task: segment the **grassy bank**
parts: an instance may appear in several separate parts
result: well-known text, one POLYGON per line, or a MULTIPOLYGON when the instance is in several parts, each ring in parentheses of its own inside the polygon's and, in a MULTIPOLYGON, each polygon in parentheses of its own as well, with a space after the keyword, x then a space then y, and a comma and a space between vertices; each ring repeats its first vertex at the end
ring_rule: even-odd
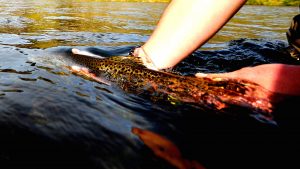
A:
MULTIPOLYGON (((103 1, 106 2, 104 1, 109 2, 169 2, 172 0, 89 0, 92 1, 103 1)), ((81 0, 84 1, 86 0, 81 0)))
MULTIPOLYGON (((300 5, 300 0, 248 0, 247 3, 249 5, 265 5, 282 6, 295 6, 300 5)), ((121 2, 169 2, 172 0, 89 0, 92 1, 107 1, 114 2, 112 1, 121 2)), ((83 0, 81 1, 85 1, 87 0, 83 0)))
POLYGON ((249 5, 267 5, 282 6, 295 6, 300 5, 300 0, 248 0, 247 3, 249 5))

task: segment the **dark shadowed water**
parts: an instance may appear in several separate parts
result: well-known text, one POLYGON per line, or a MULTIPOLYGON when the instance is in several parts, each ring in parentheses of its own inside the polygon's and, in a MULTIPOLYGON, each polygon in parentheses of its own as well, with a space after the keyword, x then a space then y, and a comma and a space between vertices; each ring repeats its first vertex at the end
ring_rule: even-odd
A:
MULTIPOLYGON (((157 101, 152 98, 143 97, 136 93, 128 93, 117 87, 95 82, 72 73, 64 65, 63 58, 72 47, 96 52, 105 56, 126 55, 133 47, 143 44, 151 33, 166 4, 162 3, 141 3, 105 2, 70 0, 41 0, 37 1, 7 0, 0 0, 0 158, 0 168, 32 168, 129 169, 151 169, 174 168, 174 164, 154 153, 146 142, 134 132, 136 128, 143 131, 150 131, 171 141, 181 151, 182 159, 199 163, 208 168, 270 168, 275 166, 285 168, 299 168, 298 157, 300 149, 299 142, 300 127, 299 118, 299 98, 288 98, 278 103, 272 119, 263 120, 254 113, 247 110, 239 110, 225 113, 198 108, 187 104, 157 101)), ((298 7, 278 7, 244 6, 238 14, 209 42, 177 66, 174 70, 184 75, 191 75, 197 72, 223 72, 235 70, 243 67, 269 63, 278 63, 299 64, 286 53, 287 44, 285 34, 291 19, 298 11, 298 7)), ((160 137, 151 137, 149 142, 159 140, 160 137)), ((167 151, 165 157, 175 155, 167 151)))

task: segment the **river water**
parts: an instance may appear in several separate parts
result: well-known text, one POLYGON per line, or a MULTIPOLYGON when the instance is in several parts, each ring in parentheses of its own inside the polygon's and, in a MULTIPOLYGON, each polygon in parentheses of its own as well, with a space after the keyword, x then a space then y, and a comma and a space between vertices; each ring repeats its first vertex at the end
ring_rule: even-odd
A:
MULTIPOLYGON (((278 105, 271 120, 263 120, 252 114, 242 111, 223 114, 219 112, 201 109, 185 104, 178 105, 166 102, 158 102, 149 98, 142 97, 135 93, 128 93, 115 86, 111 86, 93 81, 74 74, 65 68, 61 60, 72 47, 96 52, 105 56, 126 55, 133 47, 143 44, 152 32, 163 10, 167 4, 163 3, 142 3, 106 2, 71 0, 45 0, 33 1, 13 0, 15 1, 0 0, 0 129, 1 133, 0 150, 0 168, 91 168, 140 169, 176 168, 183 161, 192 161, 207 168, 257 168, 279 166, 289 168, 299 166, 296 154, 299 154, 299 108, 297 104, 300 98, 288 98, 278 105), (165 150, 163 155, 158 155, 151 146, 157 139, 162 149, 169 149, 161 145, 166 139, 173 144, 172 151, 165 150), (141 132, 150 137, 150 141, 142 137, 141 132), (177 150, 181 152, 181 157, 176 156, 177 150)), ((267 63, 277 63, 300 64, 286 53, 287 44, 285 34, 289 26, 291 18, 299 12, 297 7, 244 6, 221 31, 206 44, 177 66, 174 70, 184 75, 191 75, 197 72, 223 72, 235 70, 243 67, 267 63)))

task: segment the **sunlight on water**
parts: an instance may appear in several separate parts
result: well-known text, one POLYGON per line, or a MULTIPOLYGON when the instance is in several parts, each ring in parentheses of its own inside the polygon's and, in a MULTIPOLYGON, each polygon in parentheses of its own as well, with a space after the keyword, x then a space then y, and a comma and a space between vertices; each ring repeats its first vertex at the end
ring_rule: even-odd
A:
MULTIPOLYGON (((277 164, 295 164, 293 160, 288 161, 282 159, 298 151, 292 143, 299 141, 293 137, 299 135, 297 116, 293 114, 298 108, 292 99, 277 107, 279 111, 266 117, 253 110, 236 107, 223 112, 178 102, 171 97, 159 99, 156 95, 144 98, 143 91, 125 92, 120 86, 97 82, 90 78, 81 76, 71 72, 68 66, 73 62, 65 59, 73 47, 84 50, 88 50, 104 57, 115 56, 125 56, 135 46, 143 44, 155 28, 157 22, 167 3, 109 2, 74 0, 0 0, 0 130, 2 134, 0 148, 0 168, 59 168, 63 167, 89 169, 98 168, 115 169, 165 168, 196 167, 219 168, 216 164, 223 164, 222 168, 243 168, 245 164, 255 168, 259 166, 277 166, 277 164), (285 146, 281 147, 270 143, 280 144, 280 138, 286 138, 285 146), (267 160, 265 156, 273 156, 272 160, 267 160), (285 151, 280 155, 279 150, 285 151), (228 152, 234 153, 229 157, 228 152), (232 159, 242 163, 235 163, 232 159), (296 151, 291 154, 291 149, 296 151), (255 154, 255 158, 250 154, 255 154)), ((244 6, 223 29, 206 44, 176 67, 174 72, 184 75, 193 75, 198 72, 223 72, 264 63, 279 63, 300 64, 287 57, 285 49, 287 45, 285 34, 292 17, 298 13, 298 7, 244 6)))
POLYGON ((152 32, 153 28, 166 4, 156 3, 149 3, 141 5, 141 3, 97 2, 88 2, 90 3, 67 1, 51 1, 47 3, 43 1, 20 1, 7 3, 2 2, 3 6, 0 7, 2 11, 0 21, 0 31, 7 34, 0 39, 3 44, 11 44, 12 39, 5 39, 10 35, 16 38, 15 43, 25 47, 44 48, 67 45, 70 46, 78 44, 87 46, 98 45, 110 45, 114 44, 115 46, 127 44, 136 44, 141 41, 145 41, 148 35, 152 32))
MULTIPOLYGON (((66 46, 81 45, 90 46, 97 45, 101 46, 106 45, 111 45, 115 46, 124 45, 135 45, 146 41, 149 35, 152 31, 166 5, 165 3, 131 3, 109 2, 93 2, 85 3, 81 1, 51 1, 46 3, 43 1, 23 1, 20 0, 11 2, 3 1, 1 6, 0 29, 2 33, 0 39, 1 44, 13 44, 26 47, 45 48, 56 46, 66 46)), ((223 47, 222 43, 233 39, 244 38, 267 38, 281 40, 285 40, 285 33, 290 23, 290 17, 296 15, 298 11, 297 7, 267 7, 245 6, 234 17, 209 43, 205 45, 205 48, 213 48, 219 44, 223 47)))

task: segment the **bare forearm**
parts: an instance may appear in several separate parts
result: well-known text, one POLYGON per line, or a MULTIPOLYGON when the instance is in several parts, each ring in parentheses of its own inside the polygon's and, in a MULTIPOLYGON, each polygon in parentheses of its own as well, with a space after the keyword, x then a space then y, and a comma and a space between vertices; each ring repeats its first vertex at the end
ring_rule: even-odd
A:
POLYGON ((157 27, 149 39, 143 47, 146 52, 154 64, 158 68, 167 68, 175 65, 211 38, 241 7, 247 0, 177 0, 173 0, 165 10, 157 27))

